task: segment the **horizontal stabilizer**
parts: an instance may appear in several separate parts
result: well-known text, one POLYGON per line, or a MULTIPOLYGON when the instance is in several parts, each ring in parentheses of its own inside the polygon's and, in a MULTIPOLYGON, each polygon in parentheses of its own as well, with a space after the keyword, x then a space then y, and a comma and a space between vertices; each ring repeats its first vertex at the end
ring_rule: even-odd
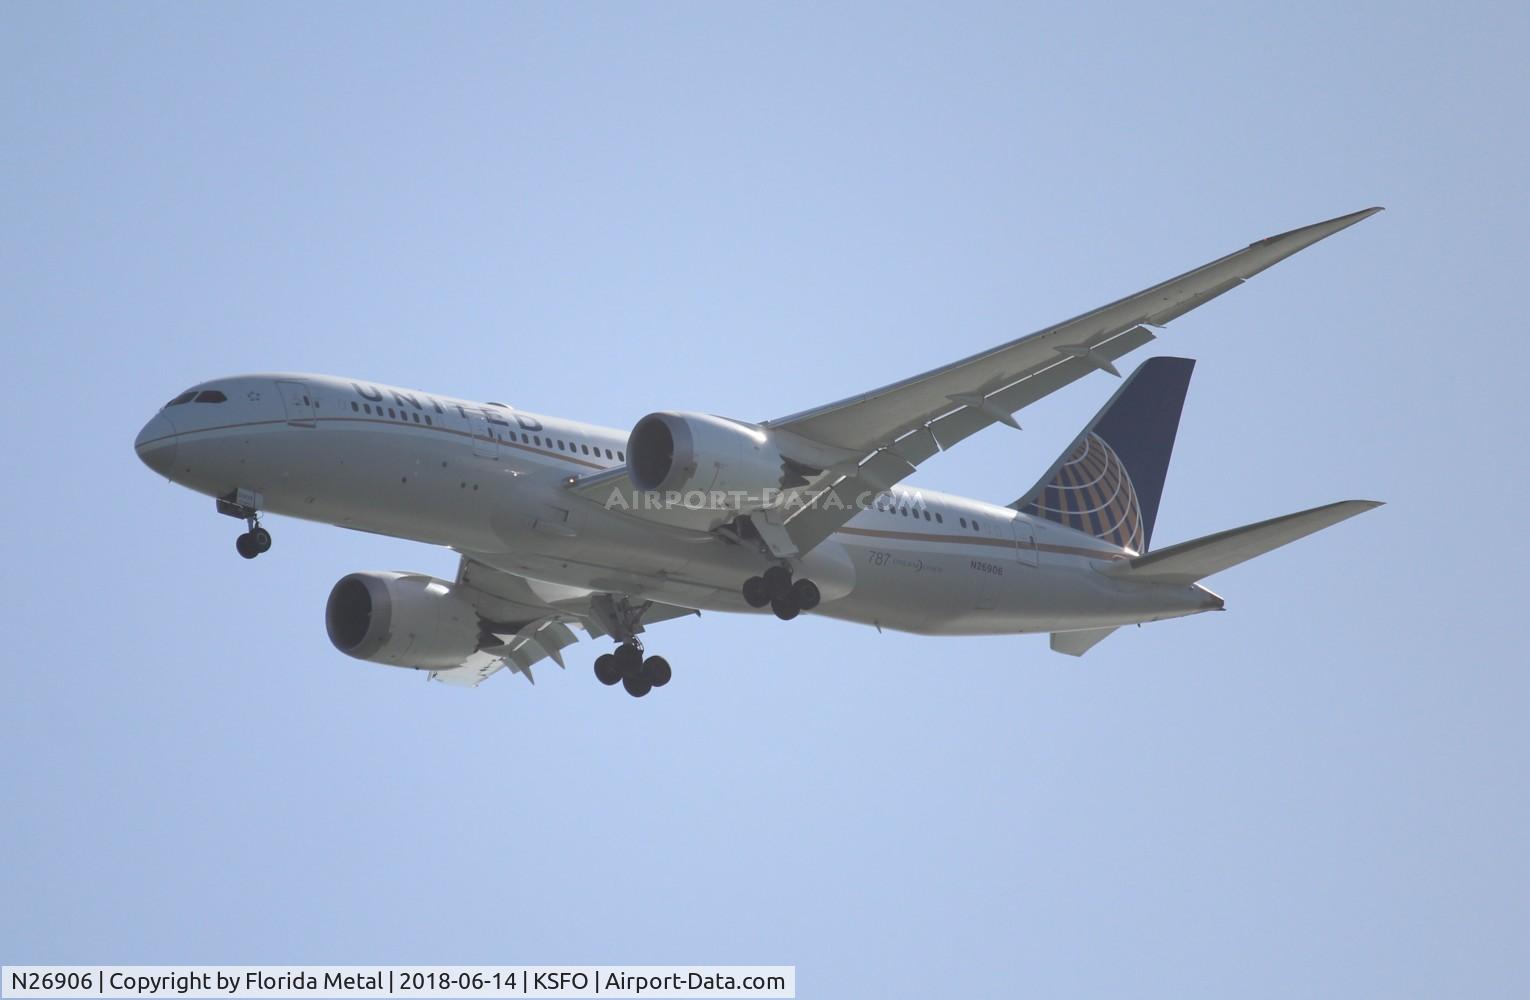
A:
POLYGON ((1118 564, 1112 571, 1142 581, 1192 583, 1381 505, 1378 501, 1352 500, 1339 502, 1224 531, 1182 543, 1118 564))
POLYGON ((1050 646, 1053 651, 1077 657, 1083 655, 1114 631, 1115 627, 1051 633, 1050 646))

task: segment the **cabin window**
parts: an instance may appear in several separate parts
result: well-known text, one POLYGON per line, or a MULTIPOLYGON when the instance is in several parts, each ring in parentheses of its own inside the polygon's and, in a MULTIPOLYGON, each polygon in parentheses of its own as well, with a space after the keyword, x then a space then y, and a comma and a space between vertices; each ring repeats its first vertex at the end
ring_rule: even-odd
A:
POLYGON ((360 407, 357 402, 351 401, 350 405, 351 405, 353 412, 359 412, 360 407))
MULTIPOLYGON (((198 393, 195 398, 195 402, 200 403, 221 403, 226 401, 227 397, 223 392, 216 390, 207 390, 198 393)), ((304 401, 307 402, 307 396, 304 401)))
POLYGON ((608 459, 613 459, 613 453, 611 449, 607 448, 605 451, 605 457, 608 459))
POLYGON ((394 408, 388 408, 387 412, 390 419, 396 419, 396 414, 394 408))
POLYGON ((617 460, 625 462, 624 452, 617 450, 617 460))
POLYGON ((417 424, 420 423, 420 417, 418 413, 411 414, 413 422, 417 424))
POLYGON ((938 511, 935 515, 935 519, 937 523, 943 524, 943 517, 938 511))
POLYGON ((960 517, 960 524, 963 529, 967 528, 967 521, 965 517, 960 517))
POLYGON ((588 455, 590 452, 589 446, 586 444, 581 444, 580 448, 581 447, 583 454, 588 455))
POLYGON ((432 418, 427 414, 424 419, 427 425, 432 425, 432 418))
POLYGON ((534 441, 537 447, 541 447, 541 440, 540 436, 535 436, 534 441))

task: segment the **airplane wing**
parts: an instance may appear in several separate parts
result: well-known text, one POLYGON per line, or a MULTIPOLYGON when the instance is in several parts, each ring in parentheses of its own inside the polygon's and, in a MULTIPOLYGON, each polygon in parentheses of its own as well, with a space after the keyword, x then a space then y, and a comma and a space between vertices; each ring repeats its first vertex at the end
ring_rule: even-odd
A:
MULTIPOLYGON (((599 592, 535 581, 493 567, 464 555, 459 562, 457 590, 480 614, 487 636, 499 641, 482 648, 457 667, 430 672, 429 679, 460 686, 475 686, 503 668, 521 674, 534 684, 531 665, 550 657, 560 668, 564 667, 561 650, 579 640, 570 626, 581 628, 592 638, 608 634, 601 621, 612 596, 599 592)), ((650 602, 641 611, 641 625, 696 614, 695 610, 650 602)))
POLYGON ((809 551, 855 515, 859 495, 883 490, 906 477, 925 460, 995 422, 1019 427, 1013 416, 1019 409, 1099 369, 1120 376, 1112 362, 1155 338, 1149 327, 1161 327, 1233 288, 1260 271, 1382 210, 1378 206, 1270 237, 1183 274, 1069 320, 983 352, 863 394, 764 423, 767 428, 862 457, 834 468, 835 476, 810 504, 797 508, 783 523, 791 543, 775 546, 779 556, 809 551))

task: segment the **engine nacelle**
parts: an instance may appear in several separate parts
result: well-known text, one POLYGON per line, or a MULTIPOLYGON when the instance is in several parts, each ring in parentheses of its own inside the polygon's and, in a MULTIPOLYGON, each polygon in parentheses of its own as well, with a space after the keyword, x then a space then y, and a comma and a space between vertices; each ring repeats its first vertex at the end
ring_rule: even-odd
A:
POLYGON ((425 575, 394 572, 357 572, 340 579, 331 591, 326 608, 326 628, 332 644, 342 653, 370 662, 422 669, 446 669, 458 666, 481 647, 482 626, 478 614, 470 604, 456 593, 452 584, 425 575))
POLYGON ((767 493, 805 484, 808 477, 820 471, 785 457, 765 430, 753 425, 705 414, 677 412, 657 412, 644 417, 635 426, 627 441, 628 476, 641 491, 690 495, 704 494, 711 509, 752 510, 770 501, 767 493))

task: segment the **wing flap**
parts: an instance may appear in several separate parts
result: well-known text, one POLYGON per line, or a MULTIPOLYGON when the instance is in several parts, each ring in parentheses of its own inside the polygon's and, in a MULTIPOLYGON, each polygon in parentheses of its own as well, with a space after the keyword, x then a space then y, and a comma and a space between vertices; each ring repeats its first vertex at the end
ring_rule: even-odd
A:
MULTIPOLYGON (((918 464, 998 421, 991 412, 972 406, 961 406, 925 427, 904 436, 816 496, 810 504, 801 508, 785 523, 788 533, 799 551, 808 552, 854 517, 866 494, 885 490, 912 474, 918 464)), ((989 395, 1000 410, 1011 413, 1095 371, 1095 365, 1085 358, 1057 356, 1050 366, 1032 376, 989 395)), ((1140 325, 1094 348, 1112 361, 1155 339, 1153 333, 1140 325)))
MULTIPOLYGON (((1095 371, 1097 366, 1085 357, 1066 357, 1033 375, 997 391, 988 397, 1001 410, 1013 413, 1095 371)), ((969 406, 935 419, 930 426, 943 449, 947 449, 996 421, 969 406)), ((1144 326, 1137 326, 1092 348, 1098 355, 1113 361, 1154 340, 1156 336, 1144 326)))
MULTIPOLYGON (((531 666, 544 659, 551 659, 563 668, 562 650, 580 640, 570 625, 577 625, 593 638, 608 634, 594 610, 596 600, 610 596, 601 592, 532 580, 494 567, 480 559, 462 555, 456 580, 460 591, 479 613, 484 645, 457 667, 429 672, 429 679, 457 686, 476 686, 503 668, 521 674, 534 684, 531 666)), ((638 624, 648 624, 697 613, 692 609, 645 601, 638 624)))

